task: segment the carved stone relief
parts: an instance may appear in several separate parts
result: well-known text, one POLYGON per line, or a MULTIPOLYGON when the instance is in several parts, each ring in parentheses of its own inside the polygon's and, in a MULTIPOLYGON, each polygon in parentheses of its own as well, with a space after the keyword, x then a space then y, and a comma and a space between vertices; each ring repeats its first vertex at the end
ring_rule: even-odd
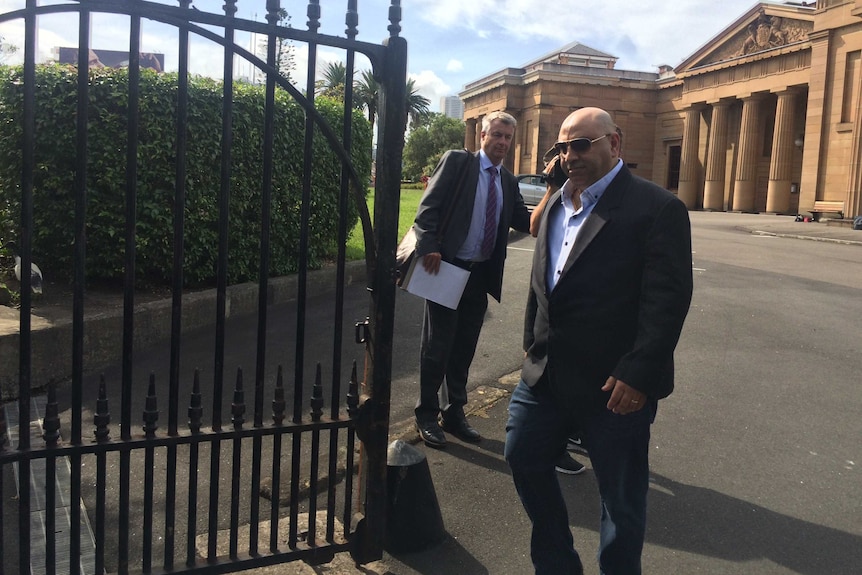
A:
POLYGON ((794 20, 768 15, 761 11, 757 18, 748 25, 746 30, 742 31, 712 52, 703 60, 697 63, 697 67, 768 50, 801 41, 807 39, 808 34, 813 28, 813 22, 794 20))

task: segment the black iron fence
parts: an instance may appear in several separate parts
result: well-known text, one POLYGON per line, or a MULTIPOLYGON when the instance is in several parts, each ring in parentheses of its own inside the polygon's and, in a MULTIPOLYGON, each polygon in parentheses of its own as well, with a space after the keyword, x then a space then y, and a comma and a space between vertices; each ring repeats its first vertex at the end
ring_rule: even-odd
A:
POLYGON ((24 272, 21 279, 18 399, 0 408, 0 547, 4 556, 0 573, 225 573, 295 560, 327 563, 338 551, 349 550, 358 564, 380 558, 385 527, 385 487, 395 289, 392 277, 405 117, 406 43, 400 36, 400 0, 390 0, 388 36, 382 45, 358 41, 357 0, 346 0, 346 37, 320 34, 321 2, 307 2, 307 29, 286 27, 280 0, 266 0, 266 23, 237 17, 238 0, 225 0, 222 13, 204 13, 187 0, 167 4, 134 0, 80 0, 71 4, 43 5, 27 0, 24 9, 0 13, 0 22, 20 22, 24 29, 22 80, 20 210, 18 237, 22 269, 29 269, 34 250, 34 187, 37 158, 35 131, 42 111, 37 108, 36 41, 40 18, 64 13, 78 25, 74 189, 73 244, 71 374, 61 385, 33 380, 31 278, 24 272), (124 205, 125 220, 122 348, 117 381, 94 378, 85 368, 88 196, 93 167, 90 86, 92 66, 91 15, 122 14, 129 24, 124 205), (164 231, 172 246, 172 302, 169 370, 142 381, 135 371, 136 258, 141 144, 141 67, 164 68, 165 62, 141 54, 141 22, 157 22, 175 30, 177 55, 172 228, 164 231), (185 218, 189 121, 190 36, 208 41, 223 54, 221 136, 218 154, 217 227, 213 363, 189 378, 180 367, 183 336, 185 218), (233 136, 245 127, 233 125, 236 60, 249 64, 265 87, 259 202, 257 352, 250 383, 226 352, 228 268, 230 253, 233 136), (286 91, 304 110, 295 310, 295 349, 288 359, 267 357, 268 296, 274 162, 285 161, 272 149, 277 90, 286 91), (313 215, 315 132, 339 159, 336 277, 333 288, 332 346, 326 369, 307 370, 305 333, 308 325, 322 320, 307 317, 310 222, 313 215), (347 373, 341 356, 347 235, 351 195, 363 224, 369 304, 368 321, 357 325, 357 338, 365 344, 365 357, 347 373), (379 85, 374 222, 365 207, 363 181, 352 163, 355 55, 365 56, 379 85), (342 50, 345 56, 343 120, 339 131, 324 119, 315 101, 319 46, 342 50), (279 70, 278 39, 307 47, 305 89, 297 89, 279 70), (266 40, 266 56, 236 42, 237 34, 253 33, 266 40), (358 440, 362 441, 362 473, 356 475, 358 440), (285 374, 281 364, 292 365, 292 376, 285 374))

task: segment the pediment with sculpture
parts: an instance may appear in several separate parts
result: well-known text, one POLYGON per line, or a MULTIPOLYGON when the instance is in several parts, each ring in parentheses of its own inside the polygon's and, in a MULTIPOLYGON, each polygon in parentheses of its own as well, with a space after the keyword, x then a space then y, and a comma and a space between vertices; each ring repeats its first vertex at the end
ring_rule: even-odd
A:
POLYGON ((745 27, 729 38, 704 58, 697 62, 696 67, 707 65, 770 50, 802 41, 807 40, 809 34, 813 29, 813 22, 767 14, 762 8, 755 18, 745 27))

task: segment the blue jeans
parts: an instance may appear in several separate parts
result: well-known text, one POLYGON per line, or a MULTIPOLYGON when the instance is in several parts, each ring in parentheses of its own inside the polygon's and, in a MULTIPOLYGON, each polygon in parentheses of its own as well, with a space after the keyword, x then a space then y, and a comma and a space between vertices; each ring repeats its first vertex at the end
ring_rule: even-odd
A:
POLYGON ((554 467, 555 460, 565 448, 567 436, 578 428, 589 455, 598 483, 602 508, 598 559, 602 575, 639 575, 646 522, 646 503, 649 473, 648 458, 650 428, 658 402, 651 401, 640 411, 627 415, 616 415, 605 409, 598 412, 581 412, 565 408, 550 392, 543 379, 532 389, 522 379, 510 399, 505 453, 519 497, 532 522, 531 555, 536 575, 579 575, 583 573, 582 563, 574 546, 565 503, 554 467))

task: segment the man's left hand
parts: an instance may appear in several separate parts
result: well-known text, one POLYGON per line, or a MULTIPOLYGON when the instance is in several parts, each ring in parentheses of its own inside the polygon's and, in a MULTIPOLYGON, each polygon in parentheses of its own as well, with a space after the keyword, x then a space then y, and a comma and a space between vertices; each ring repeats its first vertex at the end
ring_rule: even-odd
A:
POLYGON ((606 408, 616 414, 620 414, 624 415, 638 411, 643 408, 646 402, 646 395, 612 376, 607 379, 601 391, 611 391, 611 396, 606 408))

